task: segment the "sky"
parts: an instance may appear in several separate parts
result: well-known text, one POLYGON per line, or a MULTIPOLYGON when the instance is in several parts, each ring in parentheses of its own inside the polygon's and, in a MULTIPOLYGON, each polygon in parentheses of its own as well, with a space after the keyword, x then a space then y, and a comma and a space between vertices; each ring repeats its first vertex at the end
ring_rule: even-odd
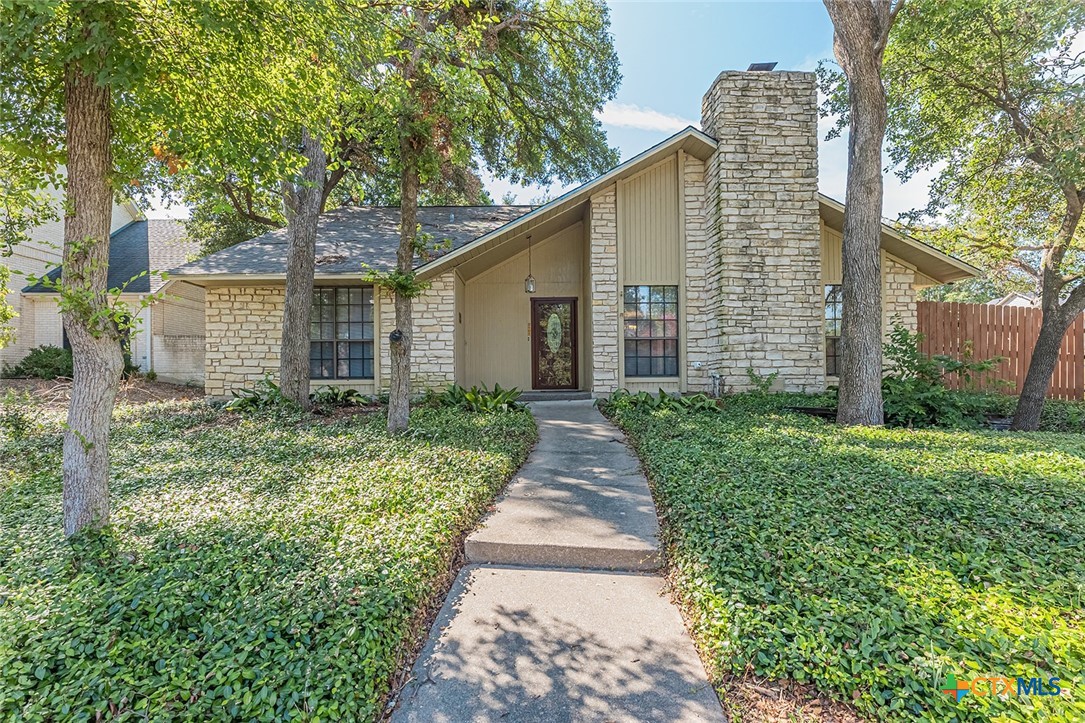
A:
MULTIPOLYGON (((832 58, 832 26, 821 0, 738 2, 649 2, 618 0, 609 2, 614 40, 624 77, 616 98, 598 114, 611 145, 618 149, 624 161, 689 125, 699 126, 701 98, 721 70, 744 70, 753 62, 778 62, 777 70, 814 70, 819 60, 832 58)), ((821 140, 819 152, 819 184, 821 192, 844 201, 847 159, 847 136, 831 141, 821 140)), ((895 219, 898 214, 925 205, 930 176, 918 177, 902 185, 891 172, 885 178, 884 216, 895 219)), ((548 193, 552 198, 567 189, 560 186, 523 188, 484 174, 485 183, 496 203, 508 190, 515 194, 519 203, 530 203, 548 193)), ((156 208, 147 214, 152 217, 178 217, 186 212, 177 206, 168 209, 156 208)), ((823 119, 818 135, 822 140, 833 121, 823 119)))

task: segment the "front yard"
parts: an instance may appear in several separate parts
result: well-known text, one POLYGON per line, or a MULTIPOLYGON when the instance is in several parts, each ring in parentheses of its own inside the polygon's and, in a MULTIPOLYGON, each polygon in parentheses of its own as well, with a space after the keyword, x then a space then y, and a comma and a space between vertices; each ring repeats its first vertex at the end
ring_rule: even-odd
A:
POLYGON ((113 525, 106 534, 81 539, 73 550, 61 536, 60 411, 6 406, 0 419, 0 718, 36 720, 184 720, 237 719, 372 720, 378 718, 393 675, 417 642, 429 613, 443 598, 459 537, 476 522, 501 486, 523 460, 536 435, 528 412, 482 415, 447 409, 419 409, 412 415, 412 433, 389 439, 381 415, 357 415, 329 421, 305 417, 238 417, 195 401, 120 408, 115 417, 112 491, 113 525))
POLYGON ((631 437, 649 473, 663 521, 676 591, 693 622, 695 638, 719 679, 726 708, 742 709, 740 680, 758 676, 810 684, 870 716, 892 720, 970 721, 991 720, 1079 721, 1085 719, 1085 622, 1085 436, 1074 434, 1022 434, 839 428, 827 422, 733 401, 721 413, 648 410, 614 406, 609 412, 631 437), (1030 678, 1060 678, 1060 695, 994 696, 970 693, 959 702, 940 691, 948 674, 963 680, 985 677, 1030 678))

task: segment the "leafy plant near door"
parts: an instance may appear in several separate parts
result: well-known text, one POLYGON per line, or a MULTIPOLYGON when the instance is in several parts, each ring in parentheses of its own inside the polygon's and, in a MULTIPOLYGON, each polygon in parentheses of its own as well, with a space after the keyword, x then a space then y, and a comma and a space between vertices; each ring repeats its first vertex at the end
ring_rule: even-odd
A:
POLYGON ((450 386, 436 399, 441 406, 456 407, 475 412, 503 412, 520 410, 524 408, 524 404, 518 401, 522 392, 515 387, 506 389, 495 383, 493 390, 489 390, 485 387, 472 386, 470 389, 454 384, 450 386))

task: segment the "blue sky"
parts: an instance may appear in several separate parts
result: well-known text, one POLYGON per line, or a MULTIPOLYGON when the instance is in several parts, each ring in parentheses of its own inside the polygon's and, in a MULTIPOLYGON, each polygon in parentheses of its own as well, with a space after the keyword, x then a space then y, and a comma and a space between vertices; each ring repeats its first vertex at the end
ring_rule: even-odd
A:
MULTIPOLYGON (((821 0, 742 2, 650 2, 610 1, 612 30, 624 77, 619 92, 600 117, 611 144, 620 150, 623 161, 685 127, 699 122, 701 97, 721 70, 745 69, 753 62, 777 62, 779 70, 813 70, 820 59, 832 59, 832 26, 821 0)), ((821 143, 819 155, 819 180, 821 191, 843 201, 846 178, 847 137, 821 143)), ((884 215, 891 217, 926 203, 927 177, 920 177, 902 186, 892 174, 887 175, 884 215)), ((521 203, 541 196, 541 188, 518 189, 503 181, 489 179, 487 185, 496 201, 507 189, 515 192, 521 203)), ((822 121, 821 138, 832 123, 822 121)), ((555 196, 564 189, 554 186, 550 193, 555 196)))
MULTIPOLYGON (((601 118, 610 142, 625 160, 689 125, 699 124, 701 97, 721 70, 747 68, 750 63, 776 61, 780 70, 813 70, 820 59, 832 57, 832 26, 821 0, 741 2, 649 2, 617 0, 610 2, 613 35, 624 78, 616 98, 605 108, 601 118)), ((843 201, 846 176, 846 137, 821 144, 819 155, 819 182, 821 191, 843 201)), ((888 217, 926 204, 927 177, 919 177, 902 186, 891 173, 886 176, 884 215, 888 217)), ((545 189, 515 187, 503 180, 486 177, 487 186, 496 202, 511 189, 522 204, 542 197, 545 189)), ((148 216, 183 216, 184 208, 155 209, 148 216)), ((556 186, 548 190, 552 197, 560 194, 565 188, 556 186)), ((822 121, 821 138, 832 123, 822 121)))

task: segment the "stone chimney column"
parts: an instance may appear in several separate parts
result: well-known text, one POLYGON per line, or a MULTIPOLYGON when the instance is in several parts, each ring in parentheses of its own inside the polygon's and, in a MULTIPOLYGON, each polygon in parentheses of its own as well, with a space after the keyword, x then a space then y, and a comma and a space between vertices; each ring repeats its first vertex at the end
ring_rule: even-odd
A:
POLYGON ((817 101, 815 75, 807 72, 724 72, 720 74, 702 100, 702 129, 718 141, 718 149, 705 168, 706 208, 710 230, 709 285, 714 302, 719 341, 718 356, 712 361, 725 389, 749 389, 748 367, 761 376, 778 373, 776 388, 817 391, 824 387, 823 291, 822 287, 817 166, 817 101))

